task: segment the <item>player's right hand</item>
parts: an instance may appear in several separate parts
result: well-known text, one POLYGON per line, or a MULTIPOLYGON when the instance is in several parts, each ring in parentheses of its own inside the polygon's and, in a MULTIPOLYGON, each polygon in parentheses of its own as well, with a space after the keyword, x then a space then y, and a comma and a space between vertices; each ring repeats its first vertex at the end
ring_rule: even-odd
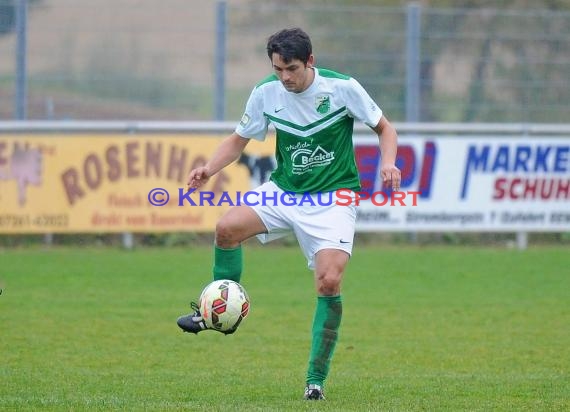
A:
POLYGON ((199 188, 207 183, 210 177, 208 170, 206 166, 201 166, 195 169, 194 169, 189 173, 187 181, 187 185, 189 189, 199 188))

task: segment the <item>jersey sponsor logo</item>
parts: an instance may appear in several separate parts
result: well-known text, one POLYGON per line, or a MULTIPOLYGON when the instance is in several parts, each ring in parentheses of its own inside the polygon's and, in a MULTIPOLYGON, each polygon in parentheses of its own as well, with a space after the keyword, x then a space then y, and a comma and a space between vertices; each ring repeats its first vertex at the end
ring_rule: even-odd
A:
POLYGON ((274 111, 274 113, 278 113, 286 108, 284 107, 278 107, 280 108, 275 108, 274 111))
POLYGON ((313 150, 310 150, 305 147, 300 148, 291 153, 292 171, 295 174, 303 174, 310 171, 314 168, 320 166, 329 166, 334 160, 334 151, 328 152, 320 146, 313 150))
POLYGON ((313 139, 310 139, 310 142, 298 142, 297 144, 293 145, 291 144, 285 147, 285 150, 288 151, 296 151, 300 149, 309 148, 310 148, 313 142, 313 139))
POLYGON ((329 112, 330 108, 330 97, 325 95, 320 95, 315 98, 315 108, 317 112, 321 114, 325 114, 329 112))

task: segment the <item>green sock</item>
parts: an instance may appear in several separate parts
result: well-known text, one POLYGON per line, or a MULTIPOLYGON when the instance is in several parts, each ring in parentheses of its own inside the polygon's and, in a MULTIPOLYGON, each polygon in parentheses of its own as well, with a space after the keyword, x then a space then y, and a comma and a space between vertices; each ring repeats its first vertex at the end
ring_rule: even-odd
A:
POLYGON ((338 330, 340 325, 342 314, 342 304, 341 295, 336 296, 319 296, 317 302, 312 330, 312 343, 307 376, 307 384, 317 384, 322 386, 329 372, 330 364, 338 338, 338 330))
POLYGON ((228 279, 239 283, 242 271, 242 250, 241 245, 236 248, 230 249, 222 249, 215 245, 213 276, 214 280, 228 279))

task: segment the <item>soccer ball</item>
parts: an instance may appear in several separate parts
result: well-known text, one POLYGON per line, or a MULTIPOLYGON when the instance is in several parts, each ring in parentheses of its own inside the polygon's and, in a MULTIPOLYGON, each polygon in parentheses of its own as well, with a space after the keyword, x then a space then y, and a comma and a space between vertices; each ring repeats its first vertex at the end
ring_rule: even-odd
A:
POLYGON ((250 302, 248 295, 243 286, 234 281, 228 280, 218 280, 211 283, 205 287, 200 296, 200 312, 207 327, 221 332, 225 332, 236 329, 249 312, 250 302))

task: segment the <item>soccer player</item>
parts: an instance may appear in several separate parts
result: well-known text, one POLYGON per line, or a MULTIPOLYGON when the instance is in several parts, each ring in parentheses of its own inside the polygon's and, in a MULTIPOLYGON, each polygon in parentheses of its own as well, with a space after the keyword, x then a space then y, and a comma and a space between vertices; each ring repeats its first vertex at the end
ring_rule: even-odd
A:
MULTIPOLYGON (((378 135, 381 154, 381 178, 395 190, 399 190, 401 174, 395 164, 397 151, 397 132, 379 107, 355 79, 333 71, 315 67, 310 38, 302 29, 294 28, 278 31, 267 40, 267 51, 274 73, 257 84, 248 99, 243 116, 233 133, 223 141, 206 164, 190 171, 188 178, 188 188, 199 188, 222 169, 238 159, 251 139, 264 141, 270 122, 276 129, 276 167, 268 181, 254 190, 259 193, 267 192, 267 201, 255 206, 235 205, 218 220, 215 232, 213 278, 240 281, 242 272, 242 242, 255 235, 263 244, 293 231, 314 275, 317 295, 304 399, 313 400, 324 399, 323 389, 337 340, 342 313, 341 280, 352 250, 355 227, 356 205, 337 206, 335 191, 341 189, 360 190, 360 182, 354 155, 352 136, 354 119, 364 122, 378 135), (305 196, 312 196, 312 202, 305 196)), ((197 306, 193 304, 194 313, 178 318, 178 326, 187 332, 197 333, 207 328, 197 306)))

